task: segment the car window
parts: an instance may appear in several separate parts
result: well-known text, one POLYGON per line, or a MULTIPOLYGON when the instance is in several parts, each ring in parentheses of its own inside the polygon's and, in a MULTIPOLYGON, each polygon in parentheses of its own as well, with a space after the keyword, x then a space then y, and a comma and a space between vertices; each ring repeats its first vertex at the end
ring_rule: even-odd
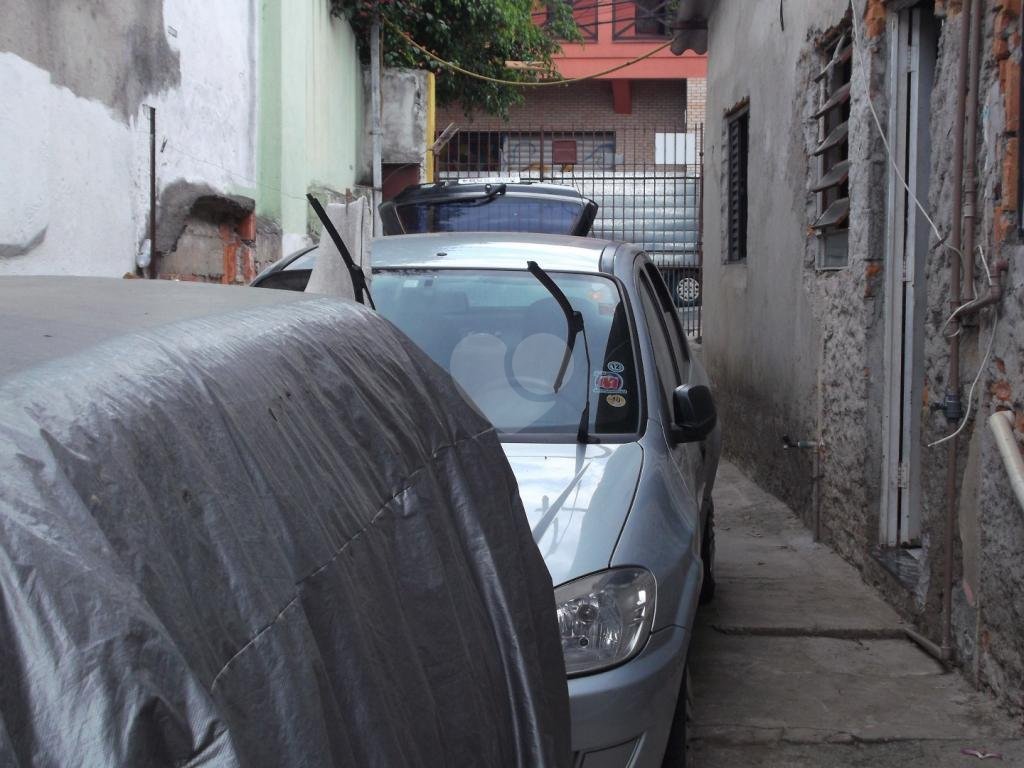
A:
POLYGON ((663 404, 666 409, 671 402, 674 389, 683 383, 682 374, 669 334, 664 313, 657 298, 653 287, 647 274, 641 272, 638 276, 638 289, 644 314, 646 319, 655 360, 656 373, 663 398, 663 404))
POLYGON ((551 234, 571 234, 583 211, 584 202, 568 200, 564 201, 539 200, 509 195, 504 195, 488 199, 398 205, 397 212, 405 233, 456 232, 533 232, 551 234))
POLYGON ((258 283, 258 287, 263 288, 281 289, 301 292, 305 290, 310 278, 311 272, 308 268, 304 269, 294 270, 289 267, 283 270, 271 273, 267 275, 258 283))
POLYGON ((644 271, 649 280, 657 304, 664 319, 665 327, 670 343, 681 377, 681 383, 685 383, 687 376, 689 357, 689 351, 679 318, 678 311, 661 274, 656 266, 648 262, 644 266, 644 271))
POLYGON ((300 253, 283 268, 286 270, 312 270, 315 266, 318 255, 319 248, 314 246, 300 253))
POLYGON ((554 392, 554 383, 566 349, 566 321, 553 296, 526 270, 378 270, 372 286, 377 310, 415 341, 432 359, 453 376, 467 395, 501 433, 558 435, 574 441, 586 397, 590 404, 590 432, 598 436, 638 433, 641 399, 629 317, 616 282, 605 276, 553 272, 551 276, 584 319, 591 364, 588 368, 582 335, 577 341, 559 391, 554 392))

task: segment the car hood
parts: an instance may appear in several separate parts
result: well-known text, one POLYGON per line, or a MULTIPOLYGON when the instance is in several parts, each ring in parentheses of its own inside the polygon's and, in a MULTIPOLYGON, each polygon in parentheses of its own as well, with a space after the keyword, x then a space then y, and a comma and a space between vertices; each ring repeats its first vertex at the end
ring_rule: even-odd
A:
POLYGON ((598 445, 505 443, 503 447, 518 482, 520 493, 533 534, 556 586, 583 575, 607 568, 630 509, 641 470, 643 453, 638 443, 598 445))

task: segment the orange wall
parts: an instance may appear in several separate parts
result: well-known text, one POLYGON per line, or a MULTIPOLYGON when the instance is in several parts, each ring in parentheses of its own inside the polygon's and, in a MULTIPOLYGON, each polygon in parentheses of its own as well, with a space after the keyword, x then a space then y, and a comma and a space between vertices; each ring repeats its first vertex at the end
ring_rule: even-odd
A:
MULTIPOLYGON (((586 76, 605 70, 637 57, 667 42, 668 38, 614 39, 614 30, 622 28, 628 21, 629 5, 621 2, 613 3, 600 0, 582 0, 575 16, 582 28, 593 22, 597 13, 597 40, 581 43, 563 43, 561 54, 555 58, 559 73, 566 78, 586 76)), ((688 52, 676 57, 667 47, 650 58, 601 78, 631 80, 689 78, 705 78, 707 71, 707 56, 688 52)))

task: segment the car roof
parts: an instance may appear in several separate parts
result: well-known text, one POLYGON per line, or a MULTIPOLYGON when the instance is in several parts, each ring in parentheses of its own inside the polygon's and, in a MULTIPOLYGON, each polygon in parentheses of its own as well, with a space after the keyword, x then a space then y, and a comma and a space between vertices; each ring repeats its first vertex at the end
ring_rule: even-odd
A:
POLYGON ((593 238, 525 233, 440 233, 392 236, 375 239, 372 244, 371 262, 374 268, 465 268, 488 269, 525 269, 528 261, 535 261, 546 270, 590 272, 600 271, 601 255, 610 247, 618 247, 617 242, 593 238))
POLYGON ((77 353, 86 348, 145 330, 190 319, 217 315, 250 308, 323 298, 291 291, 254 290, 245 287, 159 280, 50 276, 0 276, 0 378, 50 361, 77 353))

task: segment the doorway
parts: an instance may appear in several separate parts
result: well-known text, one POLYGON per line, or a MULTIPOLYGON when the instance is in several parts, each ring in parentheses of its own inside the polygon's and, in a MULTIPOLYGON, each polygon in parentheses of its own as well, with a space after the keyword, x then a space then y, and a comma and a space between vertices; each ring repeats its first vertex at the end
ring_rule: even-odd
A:
POLYGON ((925 406, 923 351, 926 297, 925 270, 931 230, 915 199, 927 206, 931 158, 930 131, 930 105, 937 53, 938 25, 931 2, 910 4, 890 13, 888 24, 890 47, 889 103, 890 109, 888 132, 893 162, 889 167, 887 214, 885 336, 885 403, 883 411, 883 464, 880 542, 883 550, 899 548, 914 554, 920 547, 920 486, 921 416, 925 406), (900 179, 895 167, 899 168, 906 185, 900 179))

